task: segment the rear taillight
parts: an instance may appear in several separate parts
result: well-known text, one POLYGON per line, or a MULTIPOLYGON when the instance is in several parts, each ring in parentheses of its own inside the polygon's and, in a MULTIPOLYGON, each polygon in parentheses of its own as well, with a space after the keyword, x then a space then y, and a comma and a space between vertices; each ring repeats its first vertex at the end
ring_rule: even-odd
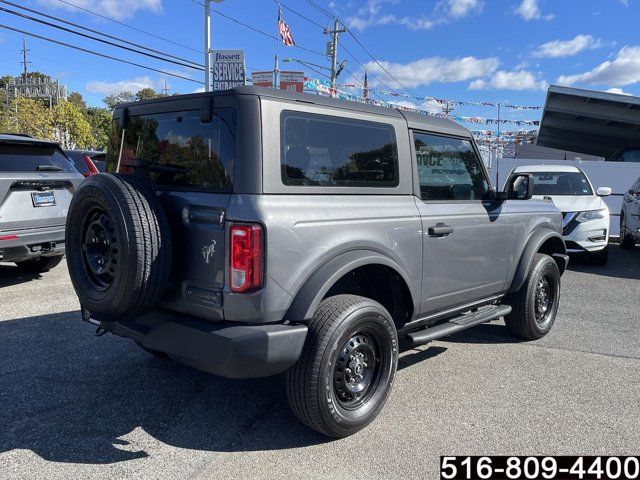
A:
POLYGON ((82 174, 86 177, 87 177, 98 174, 100 172, 99 171, 89 156, 85 155, 83 155, 83 159, 89 171, 85 173, 82 174))
POLYGON ((20 238, 16 235, 0 235, 0 241, 5 241, 16 240, 20 238))
POLYGON ((263 231, 261 225, 248 225, 241 224, 230 226, 230 268, 229 272, 230 280, 230 290, 233 292, 244 292, 253 291, 261 288, 263 284, 263 231))

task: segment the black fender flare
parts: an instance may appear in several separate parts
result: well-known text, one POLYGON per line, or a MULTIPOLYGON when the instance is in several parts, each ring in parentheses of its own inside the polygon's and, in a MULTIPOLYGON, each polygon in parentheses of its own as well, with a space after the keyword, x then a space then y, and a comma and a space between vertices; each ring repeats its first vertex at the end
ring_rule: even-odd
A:
MULTIPOLYGON (((407 286, 412 285, 403 269, 392 259, 376 251, 370 250, 353 250, 337 255, 317 268, 304 282, 296 294, 284 318, 291 321, 302 321, 310 319, 326 294, 338 280, 351 271, 361 266, 378 264, 389 267, 402 277, 407 286)), ((416 299, 412 298, 414 310, 417 306, 416 299)))
POLYGON ((508 293, 516 292, 524 285, 527 275, 535 254, 539 252, 542 245, 550 239, 554 238, 560 240, 554 243, 558 246, 551 255, 558 265, 561 274, 563 274, 568 264, 568 258, 564 241, 559 233, 551 229, 545 228, 536 231, 530 236, 522 253, 510 287, 508 293))

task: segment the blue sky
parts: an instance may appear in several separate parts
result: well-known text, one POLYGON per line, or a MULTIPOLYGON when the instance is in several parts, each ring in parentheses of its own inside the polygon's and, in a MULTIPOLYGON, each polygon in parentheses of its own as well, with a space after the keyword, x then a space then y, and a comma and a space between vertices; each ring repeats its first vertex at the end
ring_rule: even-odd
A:
MULTIPOLYGON (((636 34, 640 8, 640 0, 315 0, 319 6, 339 16, 355 35, 395 78, 415 94, 458 100, 501 102, 525 105, 543 105, 547 86, 558 83, 594 89, 640 94, 640 39, 636 34)), ((17 3, 187 59, 202 62, 201 54, 83 12, 68 5, 75 4, 197 50, 202 50, 203 8, 193 0, 12 0, 17 3)), ((110 61, 27 37, 32 68, 59 78, 73 90, 81 92, 90 104, 100 105, 102 97, 123 89, 134 90, 148 86, 161 89, 166 79, 172 93, 187 93, 197 90, 198 84, 110 61)), ((260 70, 272 68, 276 41, 217 15, 213 15, 213 48, 245 49, 247 67, 260 70)), ((87 48, 201 80, 202 73, 123 51, 0 12, 1 24, 30 31, 87 48)), ((277 4, 272 0, 227 0, 213 6, 222 13, 271 34, 276 34, 277 4)), ((285 9, 284 16, 298 45, 323 53, 327 39, 318 26, 285 9)), ((18 74, 22 35, 0 29, 0 65, 3 73, 18 74)), ((379 68, 349 34, 342 34, 341 44, 374 74, 369 81, 376 86, 376 77, 397 92, 406 91, 379 68)), ((329 18, 305 0, 281 0, 288 6, 320 25, 328 24, 329 18)), ((280 55, 329 66, 324 56, 299 49, 281 46, 280 55)), ((363 68, 341 49, 348 65, 342 81, 354 82, 352 73, 361 81, 363 68)), ((454 113, 458 115, 495 117, 495 109, 479 107, 457 107, 454 113)), ((537 119, 541 113, 536 111, 505 111, 506 118, 537 119)), ((412 105, 437 111, 437 105, 413 100, 412 105)))

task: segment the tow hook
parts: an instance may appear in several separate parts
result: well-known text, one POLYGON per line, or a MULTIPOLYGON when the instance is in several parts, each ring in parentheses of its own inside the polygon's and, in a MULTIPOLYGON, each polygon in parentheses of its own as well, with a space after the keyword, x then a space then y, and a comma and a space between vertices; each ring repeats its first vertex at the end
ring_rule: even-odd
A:
POLYGON ((109 332, 105 329, 101 327, 97 327, 97 328, 94 335, 97 337, 99 337, 104 335, 109 332))

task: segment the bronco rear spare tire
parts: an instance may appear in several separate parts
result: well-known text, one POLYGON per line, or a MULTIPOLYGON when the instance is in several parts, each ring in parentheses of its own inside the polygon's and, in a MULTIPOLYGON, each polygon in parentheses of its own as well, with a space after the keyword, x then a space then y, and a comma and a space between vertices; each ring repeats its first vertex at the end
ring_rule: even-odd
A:
POLYGON ((144 179, 135 175, 101 174, 88 177, 75 193, 68 212, 66 230, 66 250, 68 269, 73 285, 82 305, 88 309, 94 318, 103 321, 115 320, 133 316, 155 305, 161 298, 167 286, 171 268, 171 239, 166 215, 150 183, 144 179))

